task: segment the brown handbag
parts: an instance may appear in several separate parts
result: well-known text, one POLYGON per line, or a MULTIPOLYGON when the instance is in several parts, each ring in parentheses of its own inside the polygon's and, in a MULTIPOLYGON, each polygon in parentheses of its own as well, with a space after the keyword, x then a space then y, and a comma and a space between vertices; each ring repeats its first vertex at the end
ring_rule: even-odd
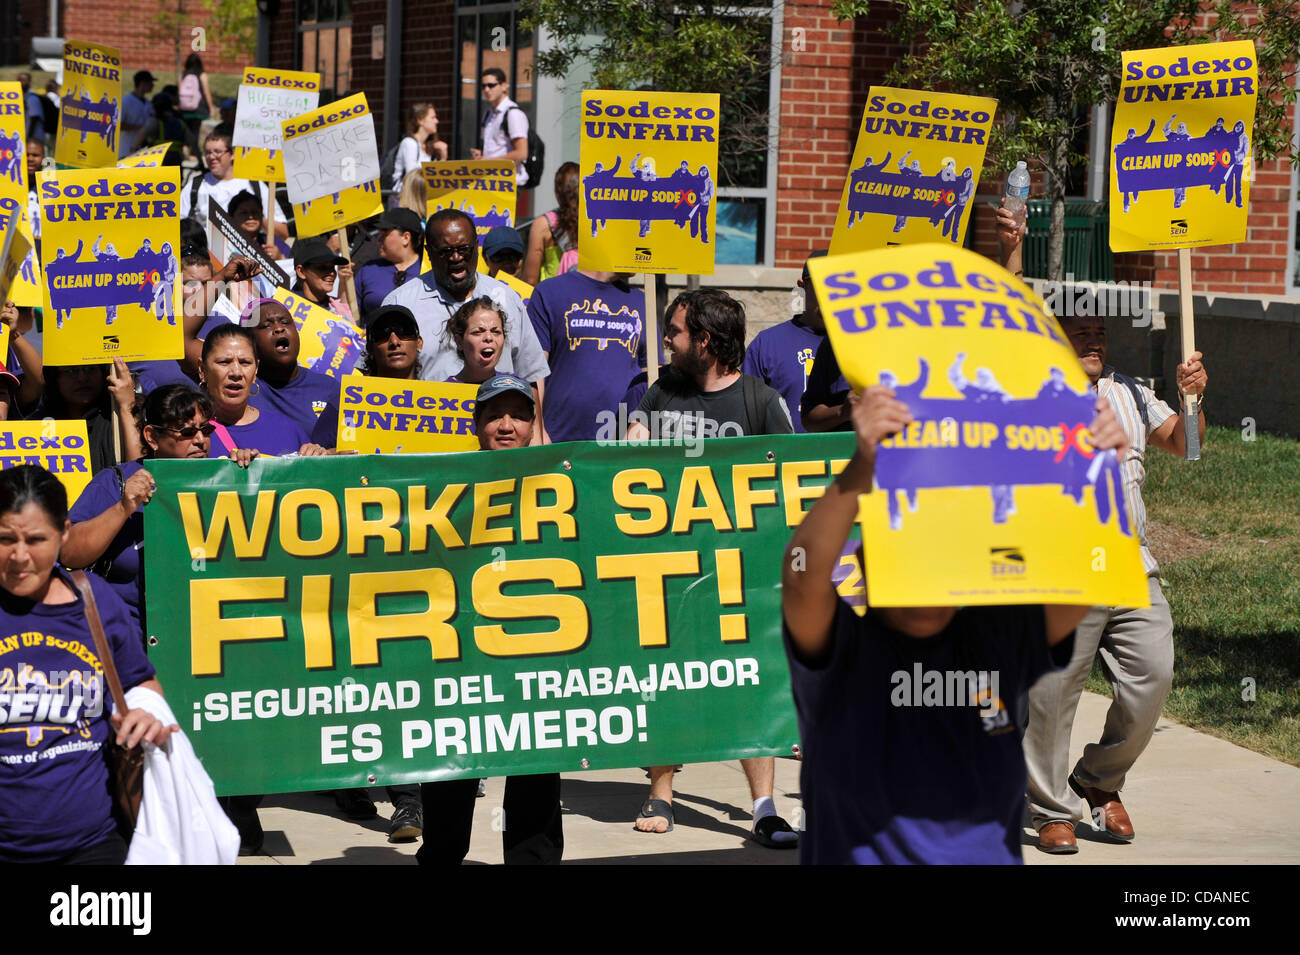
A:
MULTIPOLYGON (((144 747, 138 744, 129 749, 118 744, 110 724, 107 753, 115 816, 120 830, 128 840, 133 832, 143 794, 144 768, 144 747)), ((112 697, 116 711, 124 715, 129 710, 89 580, 83 570, 74 570, 70 575, 83 600, 85 613, 112 697)))

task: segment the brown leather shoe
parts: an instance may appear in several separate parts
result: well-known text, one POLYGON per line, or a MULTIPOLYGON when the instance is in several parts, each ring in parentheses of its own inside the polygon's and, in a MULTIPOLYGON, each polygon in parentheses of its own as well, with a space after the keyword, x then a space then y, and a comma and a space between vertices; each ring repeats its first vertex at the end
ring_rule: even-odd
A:
POLYGON ((1038 849, 1051 854, 1076 854, 1078 850, 1073 823, 1061 821, 1046 823, 1039 831, 1038 849))
POLYGON ((1072 774, 1069 778, 1069 783, 1074 792, 1087 801, 1090 808, 1094 827, 1100 827, 1113 840, 1125 843, 1132 842, 1135 837, 1134 827, 1117 793, 1083 786, 1072 774))

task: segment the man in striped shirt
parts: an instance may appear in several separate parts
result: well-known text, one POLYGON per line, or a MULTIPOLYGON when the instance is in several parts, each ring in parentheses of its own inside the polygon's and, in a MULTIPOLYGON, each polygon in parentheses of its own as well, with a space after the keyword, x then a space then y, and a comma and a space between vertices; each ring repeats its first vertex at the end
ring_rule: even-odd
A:
MULTIPOLYGON (((1108 399, 1128 437, 1129 451, 1122 467, 1126 504, 1139 540, 1150 591, 1151 608, 1093 607, 1076 629, 1073 657, 1065 669, 1044 675, 1029 693, 1030 709, 1024 748, 1028 772, 1028 799, 1041 850, 1058 855, 1077 852, 1074 823, 1081 818, 1081 799, 1088 803, 1095 825, 1114 841, 1131 842, 1135 831, 1119 796, 1126 775, 1150 741, 1171 684, 1173 660, 1172 619, 1160 586, 1158 564, 1147 547, 1145 507, 1141 496, 1146 448, 1151 445, 1185 457, 1184 419, 1145 387, 1106 366, 1106 339, 1103 318, 1075 317, 1060 320, 1097 393, 1108 399), (1071 730, 1081 692, 1099 647, 1112 676, 1114 691, 1101 740, 1088 745, 1071 771, 1068 762, 1071 730)), ((1207 378, 1199 351, 1177 367, 1177 392, 1203 394, 1207 378)), ((1197 425, 1203 438, 1206 424, 1201 412, 1197 425)))

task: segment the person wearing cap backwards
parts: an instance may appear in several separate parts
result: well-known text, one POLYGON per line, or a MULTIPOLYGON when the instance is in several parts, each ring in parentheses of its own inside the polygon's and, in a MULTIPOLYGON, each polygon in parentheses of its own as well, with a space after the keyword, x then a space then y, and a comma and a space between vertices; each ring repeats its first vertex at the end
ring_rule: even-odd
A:
MULTIPOLYGON (((406 380, 418 380, 422 342, 418 326, 409 309, 402 306, 382 306, 372 317, 366 337, 364 366, 356 370, 369 376, 406 380)), ((329 448, 337 447, 339 384, 330 379, 333 384, 333 394, 324 410, 320 414, 314 429, 309 432, 313 443, 329 448)))
POLYGON ((148 70, 135 72, 133 79, 133 90, 122 98, 121 129, 119 144, 119 158, 127 156, 146 145, 147 133, 156 125, 156 118, 153 107, 148 97, 154 86, 155 78, 148 70))
POLYGON ((472 219, 460 210, 444 209, 433 214, 428 221, 424 235, 432 267, 418 282, 408 282, 385 297, 383 305, 403 305, 416 317, 424 344, 419 377, 427 381, 446 381, 460 370, 463 362, 451 338, 445 334, 449 319, 468 298, 487 295, 505 311, 507 321, 505 336, 507 344, 498 364, 500 372, 513 374, 533 384, 537 391, 539 424, 543 409, 540 384, 550 371, 544 354, 519 295, 502 281, 476 271, 479 251, 476 228, 472 219))
POLYGON ((351 310, 345 301, 333 296, 340 265, 348 265, 348 260, 332 250, 323 237, 299 238, 293 246, 294 270, 298 280, 291 288, 292 292, 315 304, 349 320, 354 320, 351 310))
MULTIPOLYGON (((562 858, 563 840, 559 773, 514 775, 506 778, 503 810, 506 823, 502 828, 502 843, 505 864, 559 864, 562 858)), ((426 816, 435 823, 425 828, 423 842, 415 857, 420 865, 461 865, 469 848, 478 782, 474 777, 421 784, 421 796, 426 816)), ((502 374, 479 386, 473 418, 481 450, 497 451, 525 447, 531 443, 535 417, 535 399, 531 386, 517 376, 502 374)))
POLYGON ((368 326, 371 317, 381 306, 385 297, 396 288, 419 276, 423 243, 423 235, 420 217, 410 209, 396 208, 384 212, 378 220, 379 240, 379 257, 358 268, 355 278, 355 286, 363 326, 368 326))
POLYGON ((517 230, 509 226, 495 226, 488 231, 482 246, 482 250, 489 276, 495 277, 499 271, 504 271, 514 277, 519 278, 523 266, 524 246, 517 230))

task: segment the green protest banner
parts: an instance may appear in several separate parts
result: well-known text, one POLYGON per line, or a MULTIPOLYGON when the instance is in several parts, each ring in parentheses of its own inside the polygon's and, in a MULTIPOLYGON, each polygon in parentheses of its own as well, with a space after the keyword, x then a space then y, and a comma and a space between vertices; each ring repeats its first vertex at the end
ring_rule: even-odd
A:
POLYGON ((226 461, 156 461, 149 465, 159 484, 146 515, 146 589, 150 652, 170 701, 221 794, 282 792, 548 771, 571 771, 788 754, 798 739, 780 630, 780 562, 792 528, 853 451, 850 435, 798 435, 696 441, 685 445, 605 446, 588 442, 491 452, 257 460, 245 471, 226 461))

